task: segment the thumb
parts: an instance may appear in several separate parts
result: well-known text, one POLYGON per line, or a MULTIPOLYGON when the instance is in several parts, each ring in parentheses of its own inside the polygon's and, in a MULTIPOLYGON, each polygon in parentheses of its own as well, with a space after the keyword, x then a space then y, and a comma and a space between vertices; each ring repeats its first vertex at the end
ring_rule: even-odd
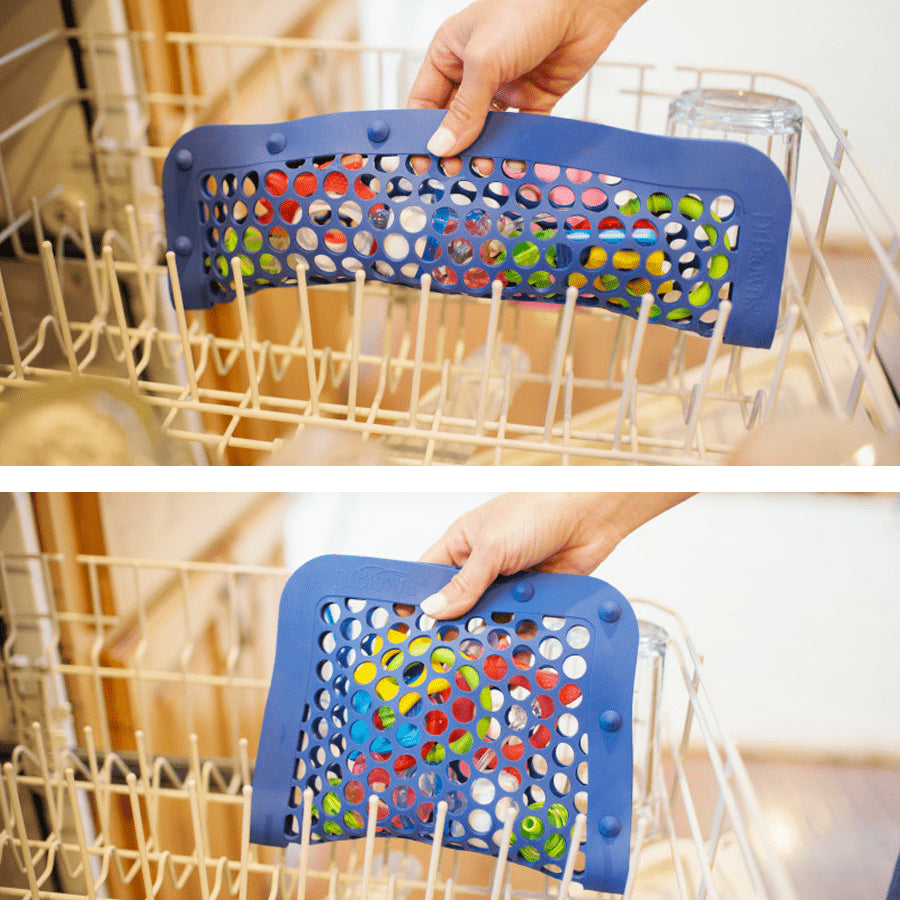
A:
POLYGON ((461 83, 449 104, 444 119, 427 144, 428 153, 440 158, 452 157, 465 149, 475 141, 484 126, 491 102, 499 83, 486 76, 482 66, 468 62, 461 83))
POLYGON ((420 607, 425 614, 435 619, 446 619, 459 617, 473 607, 499 574, 499 569, 491 562, 489 554, 476 552, 469 557, 462 567, 444 587, 421 602, 420 607))

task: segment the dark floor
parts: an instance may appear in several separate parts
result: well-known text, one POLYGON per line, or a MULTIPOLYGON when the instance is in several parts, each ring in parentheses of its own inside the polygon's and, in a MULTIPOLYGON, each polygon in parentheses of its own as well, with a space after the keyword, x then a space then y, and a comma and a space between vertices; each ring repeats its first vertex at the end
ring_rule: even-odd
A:
POLYGON ((800 898, 814 900, 884 900, 900 848, 900 765, 855 765, 791 761, 744 759, 767 822, 800 898))

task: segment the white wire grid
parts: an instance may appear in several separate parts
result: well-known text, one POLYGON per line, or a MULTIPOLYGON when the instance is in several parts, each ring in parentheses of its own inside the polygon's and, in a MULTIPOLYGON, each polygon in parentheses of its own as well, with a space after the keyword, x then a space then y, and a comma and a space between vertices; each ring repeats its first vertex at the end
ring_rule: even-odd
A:
POLYGON ((13 84, 29 66, 76 45, 86 73, 84 83, 60 87, 52 96, 13 106, 9 123, 0 128, 0 242, 11 249, 0 270, 0 307, 6 336, 0 359, 0 392, 26 391, 45 381, 93 375, 152 409, 166 436, 194 462, 265 461, 311 426, 322 426, 368 461, 391 463, 722 463, 751 433, 774 417, 816 410, 888 435, 900 426, 897 402, 881 361, 896 357, 900 287, 898 230, 845 133, 815 91, 774 74, 701 70, 656 73, 651 65, 600 63, 570 96, 565 113, 647 132, 665 131, 667 102, 679 91, 699 85, 765 91, 796 99, 805 111, 798 187, 778 332, 769 352, 721 346, 726 309, 711 340, 648 325, 649 300, 637 321, 569 303, 551 311, 487 298, 464 298, 362 282, 308 290, 300 270, 297 287, 265 290, 233 301, 227 328, 202 313, 184 312, 173 262, 166 260, 157 174, 176 135, 205 121, 271 121, 351 108, 403 105, 416 55, 349 43, 191 34, 54 30, 0 58, 0 76, 13 84), (157 90, 147 75, 147 62, 167 54, 176 61, 177 84, 157 90), (834 236, 834 220, 851 224, 859 254, 846 279, 833 254, 848 249, 845 231, 834 236), (49 129, 66 129, 68 152, 63 155, 39 148, 49 129), (26 317, 20 297, 38 298, 26 317))
MULTIPOLYGON (((319 846, 309 843, 309 818, 305 816, 301 843, 279 851, 248 843, 253 760, 272 659, 270 643, 278 596, 289 571, 276 568, 48 554, 3 554, 0 561, 4 597, 0 612, 5 631, 1 666, 18 741, 5 753, 0 801, 0 897, 69 900, 100 897, 221 898, 528 898, 600 897, 567 882, 579 845, 574 840, 561 881, 508 862, 441 847, 440 806, 432 845, 373 836, 374 814, 364 839, 319 846), (216 664, 211 664, 204 645, 200 595, 214 597, 216 664), (68 578, 87 587, 80 612, 57 600, 68 578), (127 614, 109 613, 104 598, 112 585, 127 614), (38 820, 28 819, 28 804, 44 811, 38 820), (129 636, 127 654, 121 654, 123 628, 129 636), (160 641, 172 665, 160 664, 160 641), (24 585, 37 600, 21 602, 24 585), (156 609, 164 595, 168 615, 156 609)), ((632 727, 635 744, 632 856, 626 897, 792 898, 794 894, 781 865, 738 752, 719 725, 698 654, 677 615, 656 604, 639 601, 633 605, 643 624, 632 727)))

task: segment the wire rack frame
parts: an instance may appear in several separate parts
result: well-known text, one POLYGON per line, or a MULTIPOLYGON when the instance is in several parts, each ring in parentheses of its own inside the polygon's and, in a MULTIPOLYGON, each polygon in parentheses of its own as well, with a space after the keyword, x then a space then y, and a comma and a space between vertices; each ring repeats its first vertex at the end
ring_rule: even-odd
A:
MULTIPOLYGON (((176 134, 200 122, 212 106, 225 121, 247 116, 231 56, 251 52, 271 62, 279 113, 290 114, 285 60, 299 53, 310 59, 305 72, 326 73, 342 58, 374 73, 375 102, 398 105, 402 76, 416 55, 349 43, 134 32, 122 35, 64 29, 51 32, 0 59, 0 71, 58 42, 77 39, 88 62, 91 88, 57 96, 0 132, 0 194, 5 209, 0 242, 8 240, 16 259, 39 264, 48 312, 22 331, 15 320, 16 300, 0 271, 0 307, 5 335, 0 391, 27 390, 47 380, 89 375, 126 390, 156 411, 164 432, 200 462, 227 462, 231 450, 245 450, 265 458, 312 424, 365 442, 379 461, 404 463, 619 462, 706 464, 726 461, 740 441, 774 415, 818 407, 845 421, 863 420, 884 434, 900 427, 898 404, 875 351, 887 319, 900 316, 900 234, 851 143, 819 96, 804 85, 767 73, 682 69, 686 86, 727 83, 753 90, 779 88, 803 96, 807 170, 818 178, 816 216, 795 204, 792 253, 787 265, 779 331, 770 352, 723 347, 720 340, 728 309, 708 342, 685 333, 660 335, 649 323, 649 294, 636 321, 567 303, 548 310, 491 299, 433 294, 426 278, 419 291, 360 282, 315 290, 351 320, 346 333, 315 334, 304 271, 296 271, 296 288, 279 290, 277 299, 238 292, 236 335, 219 334, 203 316, 184 311, 175 267, 164 255, 159 196, 152 170, 168 147, 148 141, 148 125, 161 110, 177 111, 176 134), (97 200, 106 221, 91 224, 83 200, 59 220, 60 184, 18 209, 13 198, 21 189, 3 163, 5 148, 58 108, 85 103, 95 110, 88 147, 98 176, 97 200), (879 270, 879 283, 863 311, 851 304, 833 271, 826 247, 833 208, 838 201, 849 209, 879 270), (180 91, 152 92, 145 86, 143 52, 162 42, 179 60, 180 91), (216 94, 197 87, 194 62, 199 53, 224 54, 227 86, 216 94), (131 86, 102 78, 104 59, 114 50, 126 54, 135 76, 131 86), (286 318, 276 335, 259 333, 258 316, 275 301, 286 318), (78 273, 92 314, 71 317, 71 273, 78 273), (534 334, 539 350, 519 355, 511 363, 503 348, 526 346, 534 334)), ((610 95, 627 104, 625 127, 641 129, 673 94, 652 88, 652 66, 600 62, 572 98, 579 116, 596 119, 598 103, 610 95)), ((347 102, 312 85, 308 100, 314 113, 347 102)))
MULTIPOLYGON (((0 889, 0 896, 67 899, 103 897, 115 884, 124 896, 225 898, 483 897, 552 898, 594 896, 569 883, 579 841, 574 842, 560 880, 509 864, 502 851, 488 869, 475 870, 472 854, 441 847, 440 805, 431 846, 376 836, 378 794, 369 797, 366 839, 321 846, 309 842, 310 794, 297 810, 303 821, 300 844, 278 851, 248 843, 254 737, 235 732, 224 755, 204 752, 208 736, 186 731, 194 725, 187 696, 213 686, 230 694, 248 689, 261 711, 269 682, 257 672, 237 675, 242 656, 248 654, 254 638, 240 612, 239 594, 259 592, 275 607, 279 586, 290 573, 280 568, 83 556, 45 554, 3 554, 0 565, 5 598, 0 613, 5 630, 1 670, 19 725, 17 745, 6 748, 0 799, 0 864, 18 876, 18 886, 0 889), (154 751, 150 708, 140 707, 135 734, 122 735, 115 707, 101 706, 101 721, 74 731, 70 726, 76 695, 49 702, 48 682, 55 677, 71 685, 127 682, 136 696, 152 686, 177 689, 173 707, 183 712, 177 747, 154 751), (153 601, 140 599, 127 618, 137 625, 133 656, 116 668, 104 661, 101 651, 119 632, 122 617, 103 610, 104 584, 144 597, 141 580, 174 585, 175 604, 185 616, 171 669, 154 663, 146 656, 153 629, 153 601), (223 623, 225 670, 190 667, 195 639, 187 608, 197 603, 196 577, 211 578, 226 586, 225 608, 233 621, 223 623), (58 609, 48 588, 44 607, 18 608, 8 592, 23 577, 46 587, 76 577, 88 585, 89 602, 81 612, 58 609), (61 634, 74 625, 86 630, 92 650, 86 664, 60 653, 61 634), (44 829, 26 819, 22 804, 37 795, 44 810, 44 829)), ((631 868, 625 898, 653 888, 666 897, 794 897, 793 890, 780 862, 739 753, 721 727, 695 647, 676 614, 654 603, 634 600, 642 628, 643 661, 636 684, 634 817, 631 868)), ((265 632, 264 616, 255 616, 256 630, 265 632)))

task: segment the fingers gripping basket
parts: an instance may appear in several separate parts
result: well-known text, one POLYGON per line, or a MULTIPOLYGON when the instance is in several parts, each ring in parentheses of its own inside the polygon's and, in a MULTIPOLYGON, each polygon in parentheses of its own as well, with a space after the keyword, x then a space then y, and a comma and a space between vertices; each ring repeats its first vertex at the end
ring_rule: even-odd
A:
POLYGON ((251 840, 278 846, 301 841, 305 811, 313 842, 363 837, 374 813, 376 833, 432 842, 437 828, 442 845, 497 855, 503 846, 512 861, 561 878, 571 857, 575 879, 589 889, 623 891, 630 852, 632 781, 631 706, 639 630, 629 603, 608 584, 591 577, 529 573, 497 580, 469 615, 438 623, 421 613, 417 603, 446 584, 456 570, 451 567, 330 555, 305 564, 287 582, 280 605, 276 655, 253 781, 251 840))
POLYGON ((163 182, 169 248, 174 251, 185 306, 198 309, 235 298, 232 260, 238 259, 244 291, 295 283, 298 264, 306 267, 310 282, 350 280, 361 268, 370 279, 417 286, 426 273, 437 291, 485 295, 498 280, 506 298, 562 303, 569 287, 577 289, 579 302, 636 317, 647 297, 650 321, 710 336, 723 299, 732 304, 723 339, 732 344, 769 347, 776 325, 790 213, 790 195, 784 176, 764 154, 740 143, 655 136, 568 119, 513 113, 490 113, 480 138, 460 157, 442 161, 423 154, 441 112, 397 110, 330 114, 272 125, 209 125, 181 136, 166 159, 163 182))

